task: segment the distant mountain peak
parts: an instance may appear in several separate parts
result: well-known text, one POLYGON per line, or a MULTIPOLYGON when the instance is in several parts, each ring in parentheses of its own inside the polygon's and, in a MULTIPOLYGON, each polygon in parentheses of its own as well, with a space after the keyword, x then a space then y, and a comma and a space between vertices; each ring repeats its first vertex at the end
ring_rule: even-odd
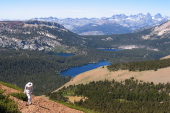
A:
POLYGON ((161 14, 159 13, 158 13, 153 17, 158 18, 163 18, 161 14))

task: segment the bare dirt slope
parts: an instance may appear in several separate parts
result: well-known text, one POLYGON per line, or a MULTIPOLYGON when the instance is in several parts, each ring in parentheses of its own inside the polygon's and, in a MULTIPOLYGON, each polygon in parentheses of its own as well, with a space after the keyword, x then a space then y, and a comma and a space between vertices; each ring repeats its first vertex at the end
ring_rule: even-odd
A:
POLYGON ((166 56, 160 59, 163 60, 161 59, 166 59, 170 58, 170 55, 166 56))
POLYGON ((67 86, 75 84, 81 84, 81 83, 85 84, 90 82, 93 81, 106 80, 104 79, 111 80, 115 79, 116 81, 120 81, 134 77, 135 79, 142 80, 146 82, 153 82, 157 84, 160 83, 165 83, 170 82, 170 67, 161 69, 159 69, 156 71, 152 70, 148 71, 134 72, 126 70, 122 70, 113 72, 111 72, 106 68, 108 67, 99 67, 99 68, 89 71, 82 73, 78 75, 72 79, 67 83, 63 86, 67 86))
MULTIPOLYGON (((44 98, 45 97, 37 96, 33 96, 33 104, 29 106, 26 106, 26 104, 27 102, 20 100, 14 97, 10 96, 10 98, 14 100, 18 105, 19 109, 22 113, 84 113, 81 111, 79 111, 65 106, 56 102, 54 102, 44 98)), ((6 90, 4 94, 17 93, 21 92, 20 91, 7 87, 1 84, 0 83, 0 88, 4 89, 6 90)))

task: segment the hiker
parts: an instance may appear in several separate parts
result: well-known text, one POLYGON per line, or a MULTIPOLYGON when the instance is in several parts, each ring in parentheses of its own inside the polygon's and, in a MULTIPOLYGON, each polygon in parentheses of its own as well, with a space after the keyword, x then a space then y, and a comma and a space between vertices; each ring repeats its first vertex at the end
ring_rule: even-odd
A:
POLYGON ((24 93, 27 95, 28 101, 28 105, 31 105, 32 104, 32 100, 31 96, 33 91, 33 83, 29 82, 25 85, 24 93))

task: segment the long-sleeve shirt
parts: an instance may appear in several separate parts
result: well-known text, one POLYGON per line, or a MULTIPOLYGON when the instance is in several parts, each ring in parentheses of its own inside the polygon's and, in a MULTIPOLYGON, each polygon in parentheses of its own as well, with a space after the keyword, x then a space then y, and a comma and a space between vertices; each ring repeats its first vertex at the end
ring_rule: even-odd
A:
POLYGON ((33 92, 33 86, 29 86, 27 83, 25 86, 24 93, 25 93, 29 94, 33 92))

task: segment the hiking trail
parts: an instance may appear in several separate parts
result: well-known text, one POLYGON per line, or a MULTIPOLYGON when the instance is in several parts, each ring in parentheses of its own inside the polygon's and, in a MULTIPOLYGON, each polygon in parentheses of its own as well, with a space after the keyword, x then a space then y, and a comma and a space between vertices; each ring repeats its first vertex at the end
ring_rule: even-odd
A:
MULTIPOLYGON (((84 112, 73 109, 56 102, 49 100, 42 96, 34 96, 33 94, 32 100, 32 104, 28 106, 26 104, 28 103, 25 101, 23 101, 12 96, 9 97, 14 100, 17 104, 18 105, 18 109, 23 113, 84 113, 84 112)), ((5 90, 4 94, 17 93, 23 93, 23 92, 10 88, 1 84, 0 83, 0 88, 1 88, 5 90)))

